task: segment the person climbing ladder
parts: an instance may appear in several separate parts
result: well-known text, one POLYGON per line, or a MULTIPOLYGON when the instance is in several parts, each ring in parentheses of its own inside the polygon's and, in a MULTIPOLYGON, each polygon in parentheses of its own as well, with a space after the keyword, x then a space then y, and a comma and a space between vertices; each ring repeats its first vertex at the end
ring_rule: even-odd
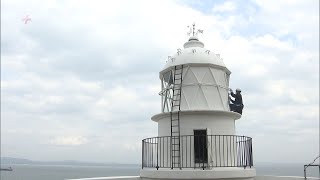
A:
POLYGON ((243 107, 244 107, 241 93, 241 89, 237 88, 236 90, 236 94, 234 94, 232 89, 230 87, 229 92, 229 103, 230 109, 231 111, 236 112, 240 114, 242 114, 243 107), (232 96, 234 99, 234 100, 231 98, 232 96))

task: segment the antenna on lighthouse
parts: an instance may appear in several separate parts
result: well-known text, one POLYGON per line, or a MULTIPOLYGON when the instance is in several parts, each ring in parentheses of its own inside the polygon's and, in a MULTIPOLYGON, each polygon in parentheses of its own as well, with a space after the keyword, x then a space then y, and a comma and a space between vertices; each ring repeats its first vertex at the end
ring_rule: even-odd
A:
POLYGON ((194 24, 193 22, 192 27, 190 26, 186 26, 189 28, 189 32, 187 34, 190 36, 192 33, 192 36, 197 36, 199 32, 200 33, 202 34, 203 32, 203 30, 199 29, 196 30, 195 26, 195 22, 194 24))

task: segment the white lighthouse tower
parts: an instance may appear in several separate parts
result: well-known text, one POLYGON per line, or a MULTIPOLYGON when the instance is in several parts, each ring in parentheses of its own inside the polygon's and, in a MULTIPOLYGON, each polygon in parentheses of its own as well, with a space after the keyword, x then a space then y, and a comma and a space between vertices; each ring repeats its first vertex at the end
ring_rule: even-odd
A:
POLYGON ((154 115, 151 119, 158 123, 158 137, 147 138, 142 141, 142 169, 140 175, 142 179, 254 179, 255 171, 253 167, 252 150, 252 138, 244 136, 237 136, 235 133, 235 121, 241 118, 241 114, 234 112, 230 112, 228 96, 230 72, 223 62, 219 54, 214 53, 209 50, 204 48, 204 44, 198 39, 197 35, 201 30, 196 31, 194 23, 190 30, 191 38, 184 44, 184 49, 178 49, 174 55, 169 57, 165 67, 160 72, 161 86, 162 88, 159 94, 162 98, 161 105, 161 113, 154 115))

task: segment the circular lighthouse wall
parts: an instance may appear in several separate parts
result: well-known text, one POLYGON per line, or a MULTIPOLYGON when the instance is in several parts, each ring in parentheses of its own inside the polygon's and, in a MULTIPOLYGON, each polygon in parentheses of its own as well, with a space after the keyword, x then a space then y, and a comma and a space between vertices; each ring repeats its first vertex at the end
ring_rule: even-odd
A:
MULTIPOLYGON (((216 167, 235 166, 237 158, 236 152, 237 144, 236 145, 237 139, 235 136, 235 120, 241 117, 241 115, 237 113, 225 111, 210 111, 204 110, 200 111, 180 111, 180 150, 181 162, 183 167, 195 167, 199 168, 203 165, 196 159, 197 149, 200 151, 200 146, 207 149, 206 156, 206 166, 211 167, 216 167), (206 143, 198 146, 196 142, 201 137, 206 139, 206 143), (199 136, 199 131, 206 133, 206 136, 199 136)), ((160 167, 170 167, 172 157, 170 144, 172 143, 170 139, 171 133, 171 117, 170 113, 162 113, 152 117, 152 120, 158 122, 158 145, 153 148, 157 147, 160 155, 160 167)), ((172 140, 173 141, 178 138, 175 134, 172 140)), ((177 152, 174 152, 176 156, 180 154, 177 152)))
MULTIPOLYGON (((235 120, 240 118, 242 116, 237 113, 226 111, 208 111, 204 110, 204 111, 199 110, 197 111, 180 111, 180 136, 187 135, 193 135, 195 130, 207 130, 207 135, 235 135, 235 120)), ((162 113, 154 116, 152 118, 153 121, 158 122, 158 136, 171 136, 171 118, 170 113, 162 113)))

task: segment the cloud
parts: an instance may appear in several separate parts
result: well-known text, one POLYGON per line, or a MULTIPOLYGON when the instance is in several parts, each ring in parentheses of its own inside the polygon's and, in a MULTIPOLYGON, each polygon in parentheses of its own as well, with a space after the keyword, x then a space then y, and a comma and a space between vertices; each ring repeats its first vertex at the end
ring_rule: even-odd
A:
POLYGON ((53 138, 50 142, 50 144, 57 145, 75 146, 80 145, 87 143, 87 138, 80 136, 61 136, 53 138))
POLYGON ((234 2, 230 1, 226 1, 222 4, 221 4, 214 6, 212 10, 214 13, 225 12, 234 11, 236 8, 236 4, 234 2))

